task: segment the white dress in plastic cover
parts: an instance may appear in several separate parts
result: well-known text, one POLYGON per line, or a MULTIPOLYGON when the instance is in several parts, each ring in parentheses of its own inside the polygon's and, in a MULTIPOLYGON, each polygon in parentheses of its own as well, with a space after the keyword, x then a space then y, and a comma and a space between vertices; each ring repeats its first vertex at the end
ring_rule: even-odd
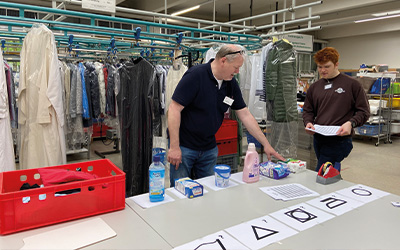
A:
POLYGON ((42 24, 35 24, 25 37, 20 56, 21 57, 20 70, 20 82, 18 100, 18 122, 21 135, 20 152, 20 169, 26 169, 65 164, 66 162, 66 153, 65 138, 63 133, 64 119, 64 113, 60 72, 58 68, 58 61, 57 50, 54 35, 47 27, 42 24))
POLYGON ((15 165, 15 160, 13 146, 13 142, 11 130, 8 100, 7 86, 5 72, 4 68, 5 68, 3 57, 0 50, 0 139, 0 172, 11 171, 16 170, 15 165))

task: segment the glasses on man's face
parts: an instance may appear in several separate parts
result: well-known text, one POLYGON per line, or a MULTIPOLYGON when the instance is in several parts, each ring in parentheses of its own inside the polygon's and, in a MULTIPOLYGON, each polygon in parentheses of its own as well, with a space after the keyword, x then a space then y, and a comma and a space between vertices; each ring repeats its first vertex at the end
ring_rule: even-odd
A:
POLYGON ((224 57, 228 55, 232 55, 237 54, 244 55, 245 54, 245 50, 238 50, 240 51, 230 52, 228 53, 223 56, 224 57))

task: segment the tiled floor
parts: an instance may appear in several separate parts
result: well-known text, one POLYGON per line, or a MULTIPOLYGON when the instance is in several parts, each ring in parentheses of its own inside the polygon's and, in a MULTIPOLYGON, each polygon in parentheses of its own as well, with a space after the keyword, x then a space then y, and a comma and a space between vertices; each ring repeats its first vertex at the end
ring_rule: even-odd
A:
POLYGON ((341 174, 344 179, 352 182, 366 185, 399 195, 400 195, 400 137, 392 137, 392 144, 386 143, 388 144, 381 143, 376 147, 375 145, 376 139, 371 140, 367 138, 362 138, 361 140, 355 139, 353 151, 351 153, 342 163, 342 170, 341 174))
MULTIPOLYGON (((379 189, 398 195, 400 195, 400 137, 392 137, 393 144, 384 144, 382 141, 378 147, 375 146, 376 139, 362 138, 353 140, 354 147, 349 157, 342 162, 342 170, 341 174, 344 180, 373 187, 379 189)), ((91 160, 98 159, 102 159, 94 153, 94 150, 103 151, 113 150, 112 145, 106 146, 100 141, 93 141, 91 145, 91 160)), ((120 154, 110 154, 105 156, 122 169, 122 162, 120 154)), ((86 161, 87 159, 85 154, 84 154, 69 156, 67 162, 86 161)))

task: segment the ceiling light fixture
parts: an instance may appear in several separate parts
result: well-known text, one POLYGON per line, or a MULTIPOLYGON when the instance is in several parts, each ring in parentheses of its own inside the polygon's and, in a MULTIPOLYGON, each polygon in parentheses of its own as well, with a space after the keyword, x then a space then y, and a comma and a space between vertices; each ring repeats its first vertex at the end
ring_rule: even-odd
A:
POLYGON ((200 5, 195 5, 197 6, 194 6, 190 8, 179 11, 171 14, 171 16, 176 16, 192 11, 200 8, 200 5))
POLYGON ((396 14, 398 15, 383 16, 377 17, 366 19, 365 19, 354 21, 356 23, 360 23, 365 22, 378 20, 391 18, 400 17, 400 14, 396 14))
POLYGON ((396 10, 394 11, 384 12, 372 14, 374 16, 379 17, 384 16, 388 16, 393 15, 400 14, 400 10, 396 10))

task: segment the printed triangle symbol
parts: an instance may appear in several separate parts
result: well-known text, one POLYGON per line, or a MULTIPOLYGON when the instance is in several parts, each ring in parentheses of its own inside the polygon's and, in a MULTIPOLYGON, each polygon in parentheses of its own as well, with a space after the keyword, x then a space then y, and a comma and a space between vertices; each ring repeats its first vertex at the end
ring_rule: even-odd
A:
POLYGON ((269 229, 256 226, 253 226, 252 224, 252 228, 257 240, 261 240, 262 239, 273 235, 279 232, 280 231, 277 231, 269 229), (258 232, 262 231, 260 230, 264 231, 262 232, 264 235, 260 237, 258 232), (265 232, 265 231, 270 232, 265 234, 265 232))

